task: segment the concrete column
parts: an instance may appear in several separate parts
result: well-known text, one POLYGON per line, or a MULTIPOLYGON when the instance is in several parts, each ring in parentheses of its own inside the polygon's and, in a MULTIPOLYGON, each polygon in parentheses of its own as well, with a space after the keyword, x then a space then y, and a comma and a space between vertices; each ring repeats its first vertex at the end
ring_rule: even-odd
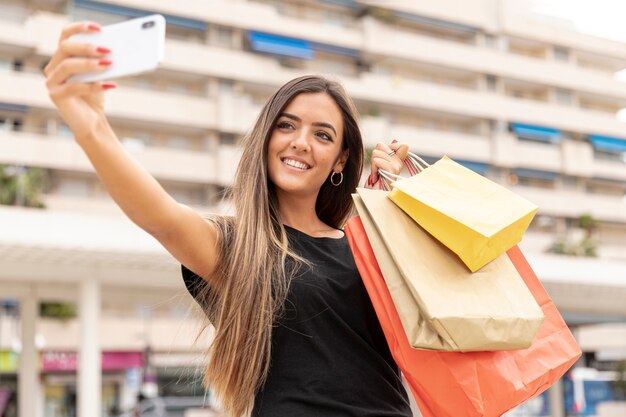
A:
POLYGON ((560 379, 549 388, 548 393, 550 403, 550 407, 551 417, 565 417, 565 412, 563 391, 563 387, 562 380, 560 379))
POLYGON ((35 343, 36 322, 38 315, 38 301, 36 295, 32 292, 22 297, 20 303, 21 337, 21 348, 18 379, 18 416, 25 416, 42 417, 42 410, 40 406, 41 389, 39 377, 37 350, 35 343))
POLYGON ((79 311, 80 321, 80 334, 78 378, 77 394, 78 408, 78 417, 87 417, 100 416, 102 407, 101 390, 101 354, 99 337, 101 300, 101 291, 99 281, 85 279, 80 285, 80 307, 79 311))

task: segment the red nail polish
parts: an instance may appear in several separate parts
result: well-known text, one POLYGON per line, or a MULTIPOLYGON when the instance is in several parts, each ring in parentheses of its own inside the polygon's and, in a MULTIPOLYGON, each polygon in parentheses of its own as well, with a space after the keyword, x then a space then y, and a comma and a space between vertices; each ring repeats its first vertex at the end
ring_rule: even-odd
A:
POLYGON ((95 24, 88 24, 87 27, 88 30, 100 31, 101 29, 101 27, 99 25, 95 24))
POLYGON ((112 51, 110 49, 103 47, 97 47, 96 50, 99 53, 104 54, 108 54, 112 51))
POLYGON ((103 66, 108 66, 112 64, 112 61, 107 59, 101 59, 100 61, 99 59, 98 65, 103 66))
POLYGON ((117 85, 112 83, 105 83, 101 85, 104 90, 112 89, 117 87, 117 85))
POLYGON ((391 144, 392 142, 392 144, 397 143, 397 140, 393 139, 395 140, 392 140, 391 144))

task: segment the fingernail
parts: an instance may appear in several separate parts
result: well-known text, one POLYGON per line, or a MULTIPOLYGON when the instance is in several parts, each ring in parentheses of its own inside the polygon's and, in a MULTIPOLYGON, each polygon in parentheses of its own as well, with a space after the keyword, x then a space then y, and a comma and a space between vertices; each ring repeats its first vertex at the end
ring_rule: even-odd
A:
POLYGON ((112 64, 112 61, 107 59, 101 59, 100 61, 99 59, 98 65, 103 66, 108 66, 112 64))
POLYGON ((96 50, 99 53, 104 54, 108 54, 112 51, 110 49, 103 47, 97 47, 96 50))
POLYGON ((392 143, 397 143, 397 140, 394 139, 394 141, 393 139, 391 143, 394 144, 392 143))
POLYGON ((101 28, 98 24, 92 23, 90 24, 88 24, 87 27, 88 30, 100 31, 101 29, 101 28))
POLYGON ((112 89, 117 87, 117 85, 113 83, 105 83, 101 85, 104 90, 112 89))

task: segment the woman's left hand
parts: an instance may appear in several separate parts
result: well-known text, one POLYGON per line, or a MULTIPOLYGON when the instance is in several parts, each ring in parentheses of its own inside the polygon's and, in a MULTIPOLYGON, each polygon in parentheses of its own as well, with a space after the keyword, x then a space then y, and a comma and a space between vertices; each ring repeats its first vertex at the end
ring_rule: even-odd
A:
POLYGON ((399 143, 394 140, 389 146, 383 143, 378 143, 372 153, 371 160, 371 173, 367 180, 366 188, 374 188, 374 185, 379 181, 380 177, 378 174, 379 169, 384 170, 396 175, 400 173, 403 167, 404 162, 409 150, 408 145, 399 143))

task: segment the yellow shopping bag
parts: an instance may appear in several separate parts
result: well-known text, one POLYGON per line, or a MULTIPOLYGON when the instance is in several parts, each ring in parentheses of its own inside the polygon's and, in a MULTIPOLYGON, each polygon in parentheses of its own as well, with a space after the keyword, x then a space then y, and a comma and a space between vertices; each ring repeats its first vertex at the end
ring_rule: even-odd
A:
MULTIPOLYGON (((471 271, 475 272, 519 243, 538 209, 536 205, 445 156, 434 164, 426 167, 416 175, 393 182, 389 198, 434 237, 458 255, 471 271)), ((413 153, 411 158, 417 158, 413 153)))

